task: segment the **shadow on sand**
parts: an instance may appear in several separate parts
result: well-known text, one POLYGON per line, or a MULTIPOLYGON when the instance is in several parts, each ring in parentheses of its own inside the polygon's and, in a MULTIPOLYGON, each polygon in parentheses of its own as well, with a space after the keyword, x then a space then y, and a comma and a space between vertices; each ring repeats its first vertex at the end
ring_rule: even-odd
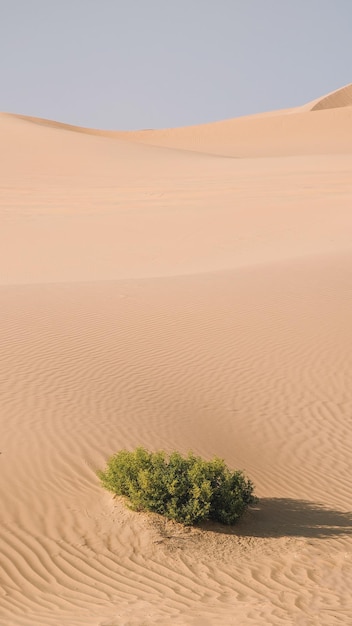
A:
POLYGON ((267 538, 292 537, 323 538, 352 535, 352 512, 343 512, 327 508, 314 502, 285 498, 264 498, 259 500, 258 504, 246 513, 236 526, 228 527, 214 523, 205 523, 200 525, 201 529, 207 531, 241 536, 267 538))

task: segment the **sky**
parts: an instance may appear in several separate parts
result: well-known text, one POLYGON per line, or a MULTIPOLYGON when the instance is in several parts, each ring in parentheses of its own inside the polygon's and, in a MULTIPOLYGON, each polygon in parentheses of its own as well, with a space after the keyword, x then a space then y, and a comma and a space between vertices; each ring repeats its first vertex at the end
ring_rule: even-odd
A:
POLYGON ((300 105, 352 82, 352 0, 3 0, 0 0, 0 111, 43 117, 77 125, 107 129, 161 128, 196 124, 300 105))

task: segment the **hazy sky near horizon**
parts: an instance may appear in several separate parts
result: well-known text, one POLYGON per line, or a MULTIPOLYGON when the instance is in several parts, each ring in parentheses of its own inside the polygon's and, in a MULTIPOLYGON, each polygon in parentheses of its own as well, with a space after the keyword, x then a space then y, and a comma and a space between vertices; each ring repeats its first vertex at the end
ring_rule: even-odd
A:
POLYGON ((178 0, 173 2, 159 0, 0 0, 0 53, 1 73, 0 110, 37 116, 85 126, 114 129, 157 128, 207 122, 303 104, 352 81, 351 56, 352 0, 178 0))

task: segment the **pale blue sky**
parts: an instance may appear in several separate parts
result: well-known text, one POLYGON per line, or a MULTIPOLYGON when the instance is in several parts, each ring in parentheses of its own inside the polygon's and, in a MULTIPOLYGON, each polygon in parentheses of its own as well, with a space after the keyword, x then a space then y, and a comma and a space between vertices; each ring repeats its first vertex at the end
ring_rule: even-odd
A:
POLYGON ((115 129, 156 128, 207 122, 302 104, 352 81, 352 0, 148 0, 0 0, 0 110, 44 117, 86 126, 115 129))

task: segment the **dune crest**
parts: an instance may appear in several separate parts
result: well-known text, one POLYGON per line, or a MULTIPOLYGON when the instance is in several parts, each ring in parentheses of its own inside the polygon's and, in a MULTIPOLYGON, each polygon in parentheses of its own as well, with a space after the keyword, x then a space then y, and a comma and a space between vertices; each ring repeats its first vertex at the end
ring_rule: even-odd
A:
POLYGON ((339 108, 344 107, 352 106, 352 83, 349 84, 330 93, 325 96, 318 99, 306 106, 311 106, 310 110, 314 111, 339 108))

